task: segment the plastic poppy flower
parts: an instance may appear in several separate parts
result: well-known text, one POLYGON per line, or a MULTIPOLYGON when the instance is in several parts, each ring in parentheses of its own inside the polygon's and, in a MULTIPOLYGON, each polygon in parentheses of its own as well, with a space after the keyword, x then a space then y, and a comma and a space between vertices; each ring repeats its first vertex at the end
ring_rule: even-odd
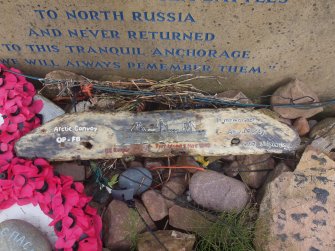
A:
MULTIPOLYGON (((59 238, 58 239, 55 244, 55 248, 59 249, 70 250, 68 251, 73 251, 73 247, 76 242, 80 237, 82 234, 82 229, 79 227, 73 227, 75 228, 67 229, 65 237, 59 238)), ((95 249, 98 250, 102 250, 100 249, 95 249)))
POLYGON ((41 189, 44 183, 44 180, 37 176, 37 168, 33 168, 28 161, 26 163, 22 163, 14 165, 12 169, 14 186, 13 189, 14 195, 17 199, 20 205, 26 204, 26 200, 28 200, 35 205, 36 205, 38 201, 36 195, 35 197, 36 190, 41 189))
POLYGON ((68 248, 72 248, 75 243, 80 237, 83 233, 83 229, 77 225, 73 217, 68 215, 60 219, 58 217, 49 225, 54 226, 56 235, 59 237, 55 245, 55 247, 59 249, 64 248, 64 249, 68 248))
POLYGON ((17 139, 20 135, 21 134, 17 131, 13 132, 7 132, 6 129, 7 129, 5 125, 3 128, 4 128, 1 132, 0 134, 1 140, 0 142, 3 143, 9 144, 13 145, 13 141, 17 139))
POLYGON ((13 152, 9 150, 0 154, 0 160, 10 161, 14 156, 13 152))
POLYGON ((11 177, 8 177, 7 172, 8 168, 9 170, 10 165, 11 164, 7 161, 0 158, 0 180, 8 179, 11 177))
POLYGON ((24 80, 21 80, 20 82, 19 80, 12 90, 13 94, 11 95, 18 95, 24 97, 32 97, 36 94, 34 86, 30 83, 24 80))
POLYGON ((50 216, 52 216, 57 213, 59 213, 58 211, 54 213, 54 208, 58 201, 53 202, 54 199, 58 199, 56 197, 57 195, 60 197, 59 200, 61 200, 61 192, 60 194, 61 186, 60 179, 56 176, 49 178, 45 179, 45 185, 39 190, 37 195, 39 203, 40 206, 43 212, 50 216))
POLYGON ((100 250, 99 249, 100 246, 97 238, 92 237, 90 238, 86 238, 80 241, 78 245, 78 251, 96 250, 100 250))
POLYGON ((71 215, 73 220, 74 220, 74 223, 79 226, 83 229, 84 229, 86 234, 88 234, 86 230, 90 229, 93 230, 95 229, 91 227, 92 221, 92 217, 89 215, 85 214, 85 212, 80 208, 73 208, 70 213, 69 215, 71 215))
POLYGON ((8 72, 4 72, 3 75, 5 80, 3 86, 2 86, 4 90, 10 90, 14 88, 17 82, 18 81, 16 76, 15 75, 8 72))
POLYGON ((6 209, 16 203, 16 201, 13 196, 13 191, 12 189, 13 185, 13 181, 9 180, 0 180, 0 210, 6 209))
POLYGON ((38 173, 37 174, 46 178, 53 178, 54 176, 53 168, 46 160, 39 158, 38 158, 33 161, 33 165, 38 169, 38 173))

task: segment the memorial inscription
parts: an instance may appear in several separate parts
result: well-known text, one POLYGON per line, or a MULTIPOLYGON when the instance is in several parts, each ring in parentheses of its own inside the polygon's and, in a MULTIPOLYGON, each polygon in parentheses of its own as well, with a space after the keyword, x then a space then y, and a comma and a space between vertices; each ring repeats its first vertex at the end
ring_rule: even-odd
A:
POLYGON ((2 18, 0 22, 0 63, 17 67, 28 73, 40 76, 54 69, 65 69, 77 72, 92 78, 98 78, 104 75, 117 75, 127 77, 142 77, 161 79, 172 75, 192 72, 196 74, 219 76, 223 85, 217 85, 217 81, 206 81, 206 83, 196 83, 199 87, 214 92, 228 89, 232 87, 240 89, 248 94, 259 94, 269 87, 284 79, 296 77, 301 79, 312 87, 321 96, 335 95, 329 91, 334 77, 334 63, 329 56, 333 52, 329 48, 335 41, 335 33, 332 28, 335 20, 335 6, 331 5, 325 0, 307 0, 303 1, 277 0, 165 0, 103 1, 97 3, 80 2, 72 0, 60 3, 37 0, 28 3, 23 0, 5 2, 0 11, 2 18), (322 88, 314 88, 316 80, 322 88), (26 18, 17 18, 18 14, 26 18))
POLYGON ((0 251, 51 251, 52 249, 50 244, 45 235, 32 225, 29 223, 22 220, 13 219, 11 220, 7 220, 0 223, 0 251))
POLYGON ((51 160, 91 159, 118 158, 129 156, 162 157, 183 154, 209 156, 218 156, 231 154, 235 155, 290 152, 299 147, 300 139, 294 130, 276 120, 259 112, 241 109, 214 109, 216 110, 160 111, 137 113, 124 112, 114 113, 86 113, 70 114, 57 118, 38 128, 33 132, 22 137, 15 145, 17 155, 24 157, 38 156, 51 160), (75 130, 75 128, 82 128, 82 130, 75 130), (30 142, 34 142, 33 146, 30 142))

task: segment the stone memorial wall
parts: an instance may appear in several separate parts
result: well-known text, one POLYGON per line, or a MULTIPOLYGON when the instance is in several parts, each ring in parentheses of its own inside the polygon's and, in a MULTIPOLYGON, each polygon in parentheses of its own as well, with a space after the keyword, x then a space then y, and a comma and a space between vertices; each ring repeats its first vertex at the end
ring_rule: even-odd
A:
POLYGON ((18 0, 2 2, 1 6, 0 35, 0 62, 21 69, 27 73, 43 77, 47 72, 57 69, 65 69, 98 79, 105 78, 115 75, 124 77, 161 79, 190 72, 203 76, 218 76, 219 81, 209 80, 196 84, 204 89, 215 92, 232 88, 237 88, 253 96, 272 90, 280 83, 294 77, 301 79, 323 98, 334 96, 335 90, 331 88, 333 84, 335 59, 333 59, 335 36, 335 7, 330 0, 171 0, 67 1, 18 0))

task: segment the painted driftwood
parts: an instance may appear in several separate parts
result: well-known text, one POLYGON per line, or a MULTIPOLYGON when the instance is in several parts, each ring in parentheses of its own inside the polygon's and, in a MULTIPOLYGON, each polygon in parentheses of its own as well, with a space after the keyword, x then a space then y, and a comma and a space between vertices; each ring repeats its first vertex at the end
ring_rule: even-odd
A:
POLYGON ((65 115, 57 118, 38 128, 20 139, 16 144, 15 148, 18 156, 30 158, 41 157, 51 160, 58 160, 119 158, 127 156, 163 157, 183 154, 208 156, 256 154, 271 153, 280 153, 292 151, 298 147, 300 140, 296 132, 284 124, 260 112, 241 109, 214 109, 212 110, 160 111, 137 113, 124 112, 116 113, 97 113, 91 112, 65 115))

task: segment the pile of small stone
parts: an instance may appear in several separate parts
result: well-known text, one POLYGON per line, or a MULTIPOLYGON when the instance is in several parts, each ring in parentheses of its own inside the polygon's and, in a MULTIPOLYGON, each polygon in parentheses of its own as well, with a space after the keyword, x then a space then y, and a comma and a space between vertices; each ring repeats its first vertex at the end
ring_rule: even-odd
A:
MULTIPOLYGON (((206 171, 190 170, 172 170, 162 186, 156 188, 152 187, 137 197, 135 204, 136 210, 132 208, 125 202, 113 199, 108 205, 103 217, 104 227, 104 234, 103 238, 105 247, 111 250, 129 250, 133 244, 132 237, 136 236, 138 250, 165 250, 162 245, 171 250, 192 250, 198 233, 207 229, 212 223, 213 216, 210 212, 240 211, 252 203, 260 203, 261 210, 258 222, 263 222, 262 219, 266 218, 266 225, 258 223, 254 247, 258 250, 286 250, 291 247, 296 246, 291 250, 298 250, 301 244, 308 250, 320 250, 324 247, 334 248, 330 236, 326 235, 334 230, 335 225, 326 219, 334 209, 332 205, 330 190, 327 186, 332 183, 328 173, 332 170, 327 168, 334 162, 316 150, 307 150, 297 168, 300 153, 304 152, 305 146, 315 141, 316 137, 321 137, 327 142, 334 143, 334 132, 335 118, 328 118, 320 122, 310 118, 321 112, 323 108, 299 109, 288 107, 275 107, 271 115, 276 117, 280 121, 293 127, 307 143, 303 145, 297 155, 285 156, 258 155, 232 156, 222 156, 207 158, 207 163, 200 162, 191 157, 184 158, 183 164, 206 167, 206 171), (208 210, 208 214, 199 214, 198 208, 208 210), (269 240, 264 235, 271 236, 269 240), (157 236, 161 242, 156 241, 157 236)), ((301 81, 295 80, 277 90, 270 101, 274 104, 288 104, 293 101, 297 103, 309 102, 298 97, 310 97, 315 102, 319 102, 318 97, 305 86, 301 81)), ((163 160, 145 159, 141 162, 137 160, 128 163, 129 168, 137 167, 150 168, 154 166, 164 165, 163 160)), ((329 150, 333 148, 328 146, 328 156, 332 156, 329 150)))

